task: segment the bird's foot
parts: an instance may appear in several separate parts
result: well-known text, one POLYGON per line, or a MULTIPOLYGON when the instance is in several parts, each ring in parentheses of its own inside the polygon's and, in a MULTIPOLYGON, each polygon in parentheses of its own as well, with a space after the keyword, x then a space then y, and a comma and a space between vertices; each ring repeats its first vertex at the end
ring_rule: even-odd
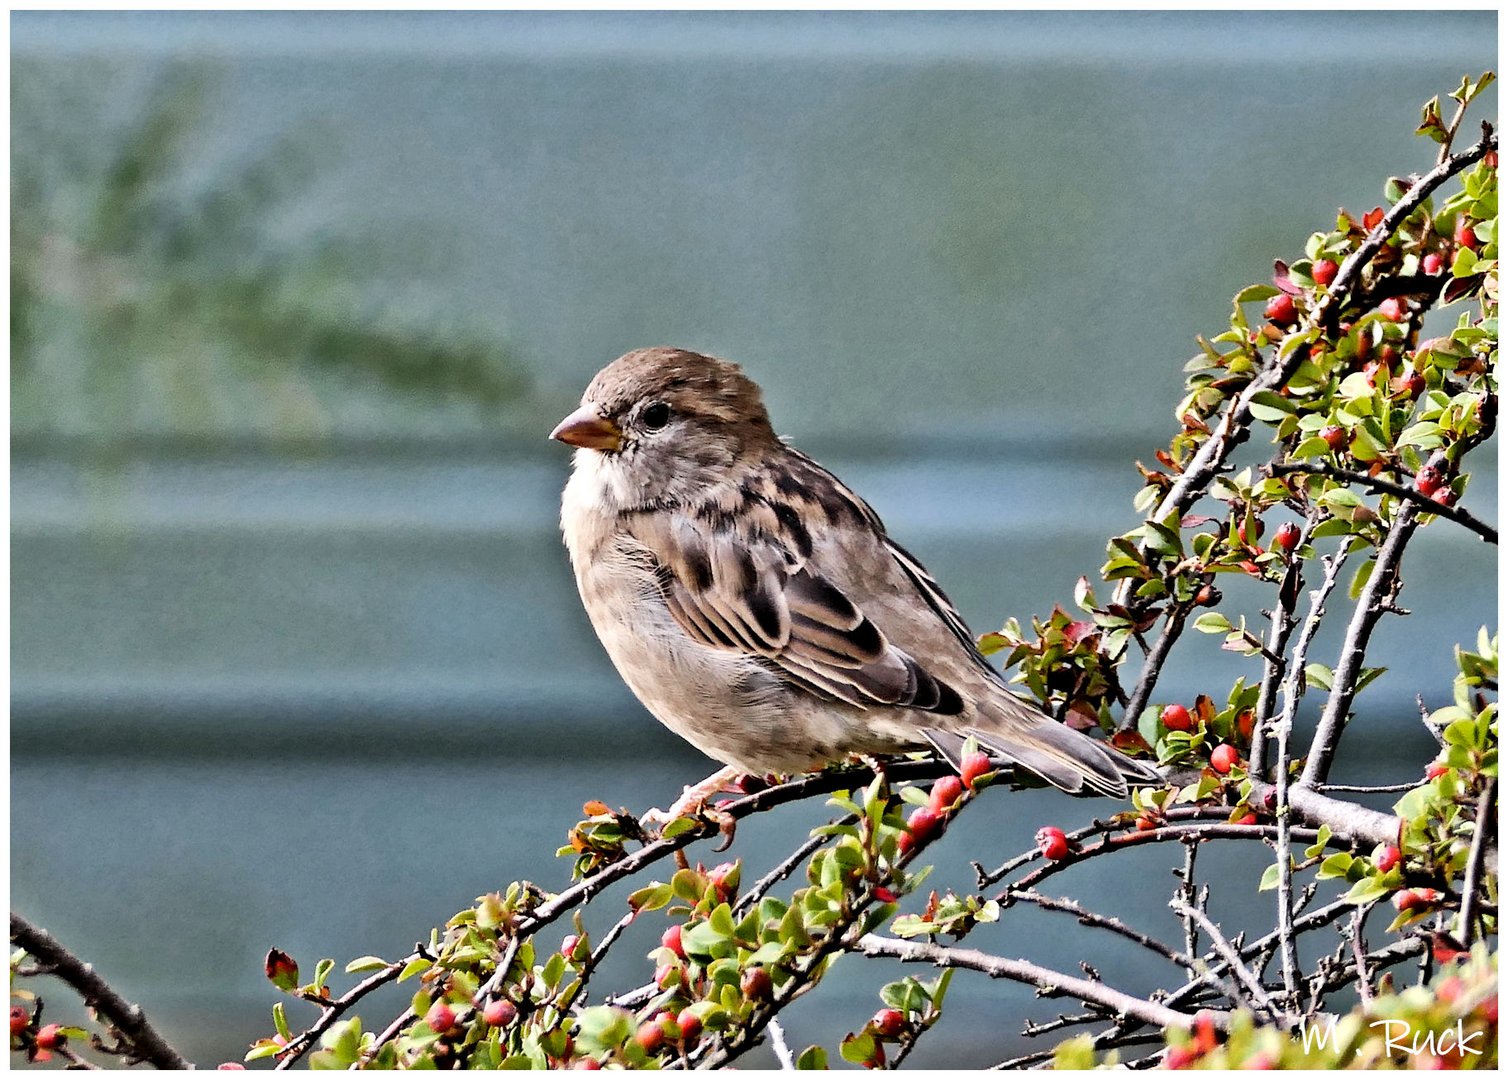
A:
MULTIPOLYGON (((639 816, 640 824, 649 832, 659 834, 672 822, 684 817, 707 818, 718 824, 719 828, 731 843, 732 819, 727 814, 707 806, 707 799, 728 789, 730 785, 745 775, 742 770, 729 766, 719 770, 699 783, 685 788, 682 795, 666 810, 652 808, 639 816)), ((742 788, 733 788, 737 791, 742 792, 742 788)))

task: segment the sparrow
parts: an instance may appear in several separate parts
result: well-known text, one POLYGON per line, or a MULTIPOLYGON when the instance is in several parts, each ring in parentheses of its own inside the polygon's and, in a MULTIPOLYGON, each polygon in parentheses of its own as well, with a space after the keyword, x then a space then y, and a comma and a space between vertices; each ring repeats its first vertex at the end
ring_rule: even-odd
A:
POLYGON ((967 740, 1067 792, 1126 797, 1128 783, 1157 783, 1152 769, 1061 723, 1010 690, 1004 676, 985 659, 955 607, 920 562, 891 538, 876 512, 832 473, 775 435, 758 386, 734 363, 680 349, 659 347, 630 351, 604 368, 590 382, 579 405, 549 436, 576 448, 562 500, 561 527, 583 605, 597 634, 624 681, 657 720, 726 767, 687 792, 676 808, 693 805, 739 774, 805 773, 848 758, 933 749, 958 768, 967 740))

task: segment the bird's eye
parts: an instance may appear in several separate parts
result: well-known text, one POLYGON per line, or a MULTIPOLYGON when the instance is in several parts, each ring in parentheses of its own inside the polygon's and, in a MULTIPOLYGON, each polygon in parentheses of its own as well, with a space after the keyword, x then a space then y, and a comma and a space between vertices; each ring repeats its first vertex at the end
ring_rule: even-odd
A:
POLYGON ((657 431, 665 427, 669 421, 671 413, 670 406, 662 401, 656 401, 647 406, 642 413, 641 421, 645 429, 649 431, 657 431))

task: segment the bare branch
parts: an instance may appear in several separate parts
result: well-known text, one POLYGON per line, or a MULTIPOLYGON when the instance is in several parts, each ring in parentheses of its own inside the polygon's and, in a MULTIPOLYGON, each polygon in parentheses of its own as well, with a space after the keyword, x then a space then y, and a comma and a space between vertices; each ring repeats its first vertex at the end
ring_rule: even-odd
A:
POLYGON ((1333 675, 1332 687, 1312 742, 1301 780, 1302 785, 1312 787, 1326 780, 1344 728, 1364 662, 1371 633, 1383 614, 1391 609, 1401 582, 1398 571, 1405 548, 1417 525, 1418 504, 1407 502, 1399 505, 1386 538, 1377 552, 1371 574, 1357 601, 1333 675))
POLYGON ((117 1030, 130 1043, 134 1055, 160 1069, 188 1069, 193 1067, 147 1020, 140 1007, 128 1002, 97 974, 91 965, 83 962, 45 930, 35 926, 19 914, 11 912, 11 941, 40 962, 49 974, 61 980, 78 993, 85 1004, 117 1030))
MULTIPOLYGON (((1109 1009, 1117 1015, 1133 1017, 1161 1028, 1190 1026, 1193 1018, 1164 1006, 1111 988, 1103 983, 1067 975, 1021 960, 1012 960, 974 950, 887 938, 867 933, 856 943, 856 951, 872 957, 886 957, 912 963, 927 963, 942 968, 961 968, 978 971, 991 977, 1019 982, 1036 987, 1045 997, 1067 996, 1109 1009)), ((1215 1026, 1224 1028, 1228 1022, 1227 1014, 1211 1013, 1215 1026)))

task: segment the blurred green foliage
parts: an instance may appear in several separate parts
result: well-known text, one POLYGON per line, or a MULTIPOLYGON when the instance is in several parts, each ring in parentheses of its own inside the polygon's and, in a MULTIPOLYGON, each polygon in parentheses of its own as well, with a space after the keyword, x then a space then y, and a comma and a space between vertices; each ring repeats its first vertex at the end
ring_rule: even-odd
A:
POLYGON ((134 72, 104 63, 65 66, 20 60, 12 67, 12 422, 14 435, 109 440, 140 435, 197 438, 229 434, 281 440, 317 437, 330 431, 330 405, 337 396, 366 395, 381 409, 407 397, 442 404, 491 407, 521 396, 527 377, 506 346, 482 333, 450 326, 371 300, 355 285, 378 269, 393 274, 378 244, 312 235, 287 240, 276 229, 333 156, 325 133, 304 124, 243 160, 204 169, 205 113, 216 80, 203 64, 167 63, 143 87, 134 72))

